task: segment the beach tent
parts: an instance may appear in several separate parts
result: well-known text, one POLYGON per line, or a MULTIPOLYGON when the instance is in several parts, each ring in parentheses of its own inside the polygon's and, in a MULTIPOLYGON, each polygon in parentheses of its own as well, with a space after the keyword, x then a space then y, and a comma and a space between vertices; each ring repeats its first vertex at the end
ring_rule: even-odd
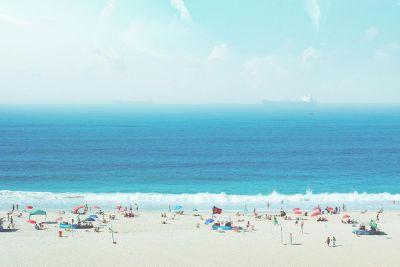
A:
POLYGON ((45 211, 41 210, 37 210, 30 212, 29 217, 30 220, 31 216, 38 215, 42 215, 46 216, 45 219, 46 221, 47 217, 47 213, 45 211))

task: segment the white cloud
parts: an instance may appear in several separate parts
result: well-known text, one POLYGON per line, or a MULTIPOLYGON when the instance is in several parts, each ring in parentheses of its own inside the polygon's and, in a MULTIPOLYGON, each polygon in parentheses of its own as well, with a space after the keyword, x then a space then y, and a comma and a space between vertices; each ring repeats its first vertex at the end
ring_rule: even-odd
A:
POLYGON ((305 8, 312 22, 314 27, 317 31, 320 29, 321 25, 328 17, 332 1, 330 0, 305 0, 305 8))
POLYGON ((321 13, 321 9, 318 0, 306 0, 306 10, 314 26, 318 31, 320 27, 321 13))
POLYGON ((29 21, 16 18, 13 16, 8 15, 4 14, 0 14, 0 22, 7 23, 15 25, 24 27, 28 27, 32 25, 33 24, 29 21))
POLYGON ((185 5, 184 1, 182 0, 171 0, 170 2, 172 7, 173 7, 178 10, 182 19, 186 21, 191 21, 191 17, 188 10, 185 5))
POLYGON ((104 23, 111 15, 115 8, 116 2, 116 0, 109 0, 106 5, 101 11, 99 15, 99 21, 100 23, 104 23))
POLYGON ((208 55, 208 60, 212 61, 213 60, 222 60, 226 59, 229 53, 229 48, 227 44, 223 43, 213 47, 209 56, 208 55))
POLYGON ((374 26, 370 26, 366 31, 366 35, 367 39, 369 39, 370 40, 375 38, 379 33, 379 32, 378 28, 374 26))
POLYGON ((390 60, 397 61, 400 54, 400 44, 398 43, 391 43, 383 45, 374 51, 372 58, 372 60, 377 62, 379 61, 386 60, 386 61, 390 60))
POLYGON ((318 58, 320 54, 318 50, 312 47, 308 47, 303 51, 301 61, 303 64, 310 60, 318 58))

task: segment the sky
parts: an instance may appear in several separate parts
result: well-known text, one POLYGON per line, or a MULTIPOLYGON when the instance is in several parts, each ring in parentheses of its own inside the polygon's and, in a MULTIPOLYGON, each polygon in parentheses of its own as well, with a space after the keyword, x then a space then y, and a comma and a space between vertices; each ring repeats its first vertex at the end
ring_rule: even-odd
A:
POLYGON ((227 0, 85 0, 44 0, 38 1, 24 0, 0 0, 0 104, 68 104, 141 103, 184 104, 196 103, 260 103, 264 99, 279 101, 298 101, 305 95, 312 95, 315 100, 321 103, 400 103, 400 0, 258 0, 237 1, 227 0))

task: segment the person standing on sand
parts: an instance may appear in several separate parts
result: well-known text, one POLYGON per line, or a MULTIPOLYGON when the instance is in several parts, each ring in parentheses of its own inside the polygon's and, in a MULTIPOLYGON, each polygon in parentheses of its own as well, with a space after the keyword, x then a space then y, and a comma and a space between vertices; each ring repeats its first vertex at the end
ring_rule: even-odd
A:
POLYGON ((301 221, 301 234, 305 233, 303 231, 304 225, 304 221, 301 221))
POLYGON ((290 245, 292 245, 293 244, 292 239, 292 233, 290 233, 290 245))
POLYGON ((327 237, 326 243, 329 248, 330 245, 330 237, 327 237))
POLYGON ((376 217, 376 218, 379 223, 379 212, 376 217))
POLYGON ((333 235, 332 238, 332 244, 334 248, 336 245, 336 239, 333 235))

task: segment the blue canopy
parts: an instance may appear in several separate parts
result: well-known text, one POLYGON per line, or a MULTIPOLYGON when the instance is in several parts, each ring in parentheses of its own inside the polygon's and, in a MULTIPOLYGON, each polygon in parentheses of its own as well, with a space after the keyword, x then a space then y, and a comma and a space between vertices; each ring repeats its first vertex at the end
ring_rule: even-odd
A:
POLYGON ((93 215, 89 215, 89 218, 97 218, 99 217, 95 214, 91 214, 93 215))
POLYGON ((205 220, 204 224, 208 225, 209 224, 215 221, 212 219, 208 219, 206 220, 205 220))
POLYGON ((95 221, 95 218, 93 217, 89 217, 84 220, 86 221, 95 221))

